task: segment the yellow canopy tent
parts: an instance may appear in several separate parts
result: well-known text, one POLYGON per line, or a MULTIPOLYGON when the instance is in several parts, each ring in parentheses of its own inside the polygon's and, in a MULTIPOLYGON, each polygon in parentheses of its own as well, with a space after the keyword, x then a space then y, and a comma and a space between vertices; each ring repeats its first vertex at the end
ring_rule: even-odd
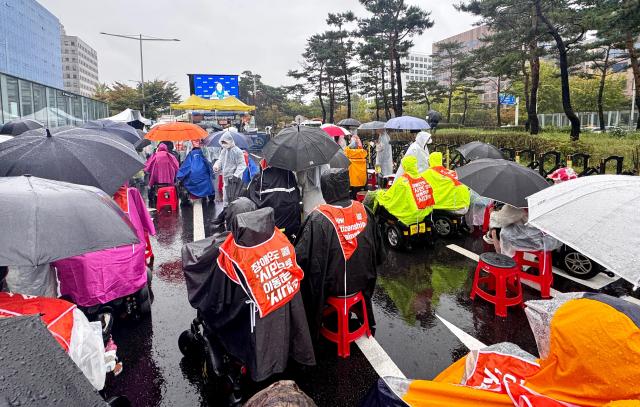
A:
POLYGON ((230 96, 223 99, 217 99, 211 100, 202 98, 192 94, 191 96, 181 103, 175 104, 171 104, 171 109, 186 110, 207 110, 212 111, 216 110, 221 111, 251 111, 255 110, 255 106, 245 104, 234 96, 230 96))
POLYGON ((234 96, 229 96, 223 99, 218 99, 208 100, 210 108, 209 110, 230 111, 251 111, 255 110, 255 106, 245 104, 234 96))
POLYGON ((175 104, 171 104, 171 109, 184 110, 209 110, 208 106, 209 100, 194 95, 189 96, 184 102, 175 104))

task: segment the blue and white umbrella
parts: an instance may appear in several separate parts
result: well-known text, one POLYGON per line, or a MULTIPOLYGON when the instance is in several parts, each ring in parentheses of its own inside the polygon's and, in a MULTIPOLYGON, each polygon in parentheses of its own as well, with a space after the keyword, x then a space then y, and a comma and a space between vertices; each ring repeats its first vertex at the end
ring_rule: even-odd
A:
POLYGON ((402 116, 400 117, 393 118, 386 122, 385 129, 396 130, 425 130, 430 128, 429 124, 423 119, 418 118, 411 116, 402 116))
POLYGON ((221 147, 220 142, 221 137, 226 133, 229 133, 233 138, 235 145, 241 149, 245 149, 245 150, 249 148, 249 141, 246 135, 236 132, 227 130, 223 130, 209 135, 203 140, 203 145, 210 147, 221 147))

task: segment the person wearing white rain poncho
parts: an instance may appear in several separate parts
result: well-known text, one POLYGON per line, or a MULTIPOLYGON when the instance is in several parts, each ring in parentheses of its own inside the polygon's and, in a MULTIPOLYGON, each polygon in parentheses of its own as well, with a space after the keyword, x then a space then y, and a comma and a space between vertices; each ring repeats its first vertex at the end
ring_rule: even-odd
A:
MULTIPOLYGON (((417 134, 414 142, 410 145, 403 157, 412 156, 416 157, 418 173, 421 173, 425 171, 429 168, 429 151, 426 145, 432 143, 431 134, 425 131, 422 131, 417 134)), ((399 179, 405 172, 401 164, 396 173, 395 178, 399 179)))
POLYGON ((223 199, 225 207, 239 196, 242 190, 243 185, 242 178, 243 173, 247 167, 245 162, 244 155, 241 149, 236 146, 231 134, 227 132, 221 136, 220 141, 222 148, 219 158, 213 166, 213 170, 217 173, 222 171, 224 187, 223 192, 223 199))
POLYGON ((393 163, 392 148, 390 144, 390 139, 388 134, 385 132, 380 135, 377 143, 376 144, 376 158, 375 165, 380 168, 380 172, 383 177, 393 175, 393 163))
POLYGON ((305 218, 318 206, 325 203, 322 193, 320 180, 323 172, 329 169, 329 165, 326 164, 321 166, 312 168, 305 170, 296 172, 296 176, 299 188, 302 192, 303 214, 303 218, 305 218))

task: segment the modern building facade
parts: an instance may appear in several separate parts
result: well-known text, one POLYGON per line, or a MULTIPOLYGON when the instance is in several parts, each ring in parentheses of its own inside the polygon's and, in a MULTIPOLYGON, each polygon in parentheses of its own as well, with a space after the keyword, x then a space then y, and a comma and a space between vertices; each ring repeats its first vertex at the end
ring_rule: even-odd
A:
POLYGON ((10 120, 20 118, 29 118, 37 120, 51 128, 68 125, 77 125, 85 121, 108 117, 108 107, 106 103, 39 83, 0 73, 0 123, 4 123, 10 120))
MULTIPOLYGON (((401 59, 401 64, 406 68, 402 75, 403 88, 411 81, 425 81, 433 79, 432 64, 431 56, 427 53, 415 52, 409 52, 407 56, 401 59)), ((351 76, 351 83, 356 94, 362 96, 362 80, 363 74, 359 72, 351 76)), ((373 97, 369 96, 364 96, 367 103, 373 103, 373 97)), ((388 81, 392 73, 388 73, 386 79, 388 81)))
POLYGON ((99 83, 98 74, 98 59, 96 51, 79 37, 66 35, 63 28, 61 38, 62 60, 62 71, 65 90, 89 97, 94 95, 96 87, 99 83))
POLYGON ((0 72, 53 87, 63 88, 62 71, 61 44, 60 45, 61 25, 57 18, 35 0, 8 0, 0 2, 0 72))
MULTIPOLYGON (((441 44, 446 43, 457 42, 461 44, 463 53, 468 53, 482 46, 482 38, 490 33, 489 26, 482 25, 474 28, 433 43, 432 48, 433 55, 438 54, 441 44)), ((483 103, 497 103, 497 93, 496 84, 491 79, 486 79, 479 89, 482 92, 480 98, 483 103)), ((444 84, 448 83, 449 78, 446 72, 439 72, 436 66, 433 71, 436 71, 435 78, 439 83, 444 84)))

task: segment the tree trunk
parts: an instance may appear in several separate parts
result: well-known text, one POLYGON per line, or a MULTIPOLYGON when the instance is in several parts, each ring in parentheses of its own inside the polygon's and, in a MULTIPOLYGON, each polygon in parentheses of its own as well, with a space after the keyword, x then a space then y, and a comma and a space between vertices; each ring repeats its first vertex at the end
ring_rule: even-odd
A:
POLYGON ((326 118, 327 114, 323 99, 323 88, 322 73, 322 69, 320 70, 319 79, 318 95, 320 106, 321 106, 322 116, 322 122, 326 124, 326 118))
POLYGON ((466 116, 468 108, 468 94, 466 90, 463 93, 463 114, 461 120, 461 125, 464 126, 466 121, 466 116))
POLYGON ((376 120, 380 122, 380 110, 379 91, 378 93, 379 87, 377 82, 375 82, 374 98, 375 106, 375 110, 376 120))
POLYGON ((384 107, 385 117, 387 121, 391 118, 389 107, 389 103, 388 98, 386 91, 385 84, 385 73, 384 75, 385 67, 383 62, 381 65, 381 89, 384 107))
POLYGON ((347 98, 347 117, 350 118, 352 117, 351 96, 350 88, 349 84, 349 80, 346 67, 346 62, 345 62, 343 67, 344 77, 344 82, 345 90, 347 98))
POLYGON ((580 122, 571 105, 570 95, 569 74, 569 66, 567 56, 567 50, 564 41, 553 24, 542 14, 540 2, 542 0, 536 0, 536 8, 538 15, 542 21, 547 26, 550 35, 554 38, 558 51, 561 82, 562 98, 563 109, 571 124, 570 141, 578 141, 580 136, 580 122))
POLYGON ((398 117, 397 111, 396 110, 397 106, 396 93, 395 85, 395 81, 393 77, 394 73, 394 60, 392 51, 390 49, 390 55, 389 59, 390 67, 389 74, 390 72, 390 79, 391 101, 392 107, 394 111, 394 117, 398 117))
POLYGON ((500 98, 501 86, 501 77, 497 77, 497 92, 496 109, 497 127, 500 128, 502 123, 501 122, 501 102, 500 98))
MULTIPOLYGON (((530 106, 529 97, 529 83, 530 77, 526 67, 526 61, 524 57, 521 61, 521 69, 523 76, 524 94, 525 104, 525 108, 528 113, 529 111, 529 104, 530 106)), ((525 130, 529 132, 530 126, 530 122, 528 118, 525 122, 525 130)))
POLYGON ((538 44, 537 40, 538 28, 538 16, 537 11, 533 10, 532 13, 532 28, 533 36, 528 45, 529 51, 529 58, 531 81, 530 95, 527 108, 527 118, 529 126, 529 131, 531 135, 539 134, 540 130, 538 117, 537 114, 537 100, 539 84, 540 61, 538 54, 538 44))
POLYGON ((328 86, 329 88, 329 123, 334 123, 335 100, 335 85, 330 81, 328 86))
POLYGON ((402 81, 401 77, 402 73, 402 68, 400 60, 400 56, 396 49, 393 50, 395 61, 395 73, 397 85, 397 100, 396 117, 402 116, 403 112, 403 96, 402 81))
POLYGON ((427 115, 431 108, 431 101, 430 99, 427 91, 426 88, 423 88, 424 95, 425 99, 425 103, 427 106, 427 115))
POLYGON ((610 54, 610 45, 606 50, 604 59, 602 67, 597 97, 597 104, 599 123, 600 130, 605 133, 606 129, 604 119, 604 115, 603 98, 606 79, 610 54))
MULTIPOLYGON (((627 33, 625 42, 628 53, 629 53, 630 63, 635 81, 635 94, 636 108, 640 110, 640 56, 636 50, 634 46, 634 39, 631 33, 627 33)), ((640 130, 640 113, 636 124, 636 130, 640 130)))

